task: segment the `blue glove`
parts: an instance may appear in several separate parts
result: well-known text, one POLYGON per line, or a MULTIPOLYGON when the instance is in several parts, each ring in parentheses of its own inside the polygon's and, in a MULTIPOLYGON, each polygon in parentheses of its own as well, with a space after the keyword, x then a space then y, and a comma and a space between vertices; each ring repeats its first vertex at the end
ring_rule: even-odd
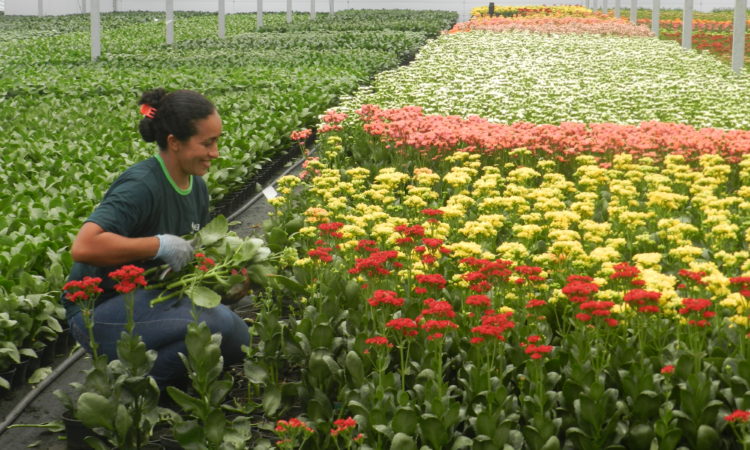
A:
POLYGON ((178 236, 167 234, 162 234, 155 236, 159 239, 160 245, 158 251, 154 259, 160 259, 171 267, 172 270, 176 272, 182 269, 187 263, 193 259, 193 247, 189 242, 178 236))

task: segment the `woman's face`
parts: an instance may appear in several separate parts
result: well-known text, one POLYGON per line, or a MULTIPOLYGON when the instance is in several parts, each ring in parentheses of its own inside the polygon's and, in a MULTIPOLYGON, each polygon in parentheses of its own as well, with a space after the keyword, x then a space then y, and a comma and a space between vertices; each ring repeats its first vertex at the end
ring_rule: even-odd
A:
POLYGON ((177 141, 177 150, 176 154, 178 166, 184 174, 189 175, 203 176, 207 173, 211 165, 211 161, 219 157, 218 140, 222 133, 222 122, 217 112, 215 112, 206 118, 195 121, 196 134, 185 141, 177 141))

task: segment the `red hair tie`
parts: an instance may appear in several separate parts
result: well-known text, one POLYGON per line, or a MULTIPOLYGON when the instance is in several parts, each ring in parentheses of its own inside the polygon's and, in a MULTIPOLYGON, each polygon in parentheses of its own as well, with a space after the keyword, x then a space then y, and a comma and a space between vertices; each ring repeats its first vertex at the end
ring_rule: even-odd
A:
POLYGON ((157 109, 147 104, 142 104, 140 108, 140 113, 146 117, 152 119, 154 118, 155 114, 157 111, 157 109))

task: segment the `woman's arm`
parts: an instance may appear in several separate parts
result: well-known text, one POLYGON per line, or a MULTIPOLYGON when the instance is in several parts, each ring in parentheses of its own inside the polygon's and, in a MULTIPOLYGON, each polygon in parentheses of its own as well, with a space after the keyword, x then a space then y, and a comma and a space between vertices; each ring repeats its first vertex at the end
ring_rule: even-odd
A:
POLYGON ((94 222, 86 222, 79 231, 71 247, 71 254, 74 261, 95 266, 115 266, 136 261, 154 258, 159 249, 160 241, 156 236, 148 237, 130 238, 111 232, 107 232, 94 222))

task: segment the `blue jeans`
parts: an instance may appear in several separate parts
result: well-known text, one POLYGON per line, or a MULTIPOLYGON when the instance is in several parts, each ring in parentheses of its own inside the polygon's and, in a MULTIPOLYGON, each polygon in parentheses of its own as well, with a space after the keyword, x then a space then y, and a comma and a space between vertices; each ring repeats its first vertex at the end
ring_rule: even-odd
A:
MULTIPOLYGON (((177 353, 187 354, 185 339, 188 324, 194 321, 192 314, 192 303, 188 297, 174 298, 151 306, 150 302, 159 295, 162 291, 138 289, 135 294, 134 318, 135 324, 134 333, 140 335, 147 347, 156 351, 158 356, 150 373, 162 389, 172 382, 185 380, 187 371, 177 353)), ((225 364, 234 364, 242 361, 244 356, 241 345, 249 345, 249 336, 248 327, 242 319, 224 304, 212 309, 198 308, 199 320, 207 324, 212 333, 222 334, 221 348, 225 364)), ((94 309, 94 338, 99 346, 99 352, 108 356, 110 360, 117 359, 116 345, 127 321, 127 310, 122 296, 118 295, 105 301, 94 309)), ((70 326, 73 337, 90 353, 89 336, 84 324, 83 315, 79 313, 70 318, 70 326)))

